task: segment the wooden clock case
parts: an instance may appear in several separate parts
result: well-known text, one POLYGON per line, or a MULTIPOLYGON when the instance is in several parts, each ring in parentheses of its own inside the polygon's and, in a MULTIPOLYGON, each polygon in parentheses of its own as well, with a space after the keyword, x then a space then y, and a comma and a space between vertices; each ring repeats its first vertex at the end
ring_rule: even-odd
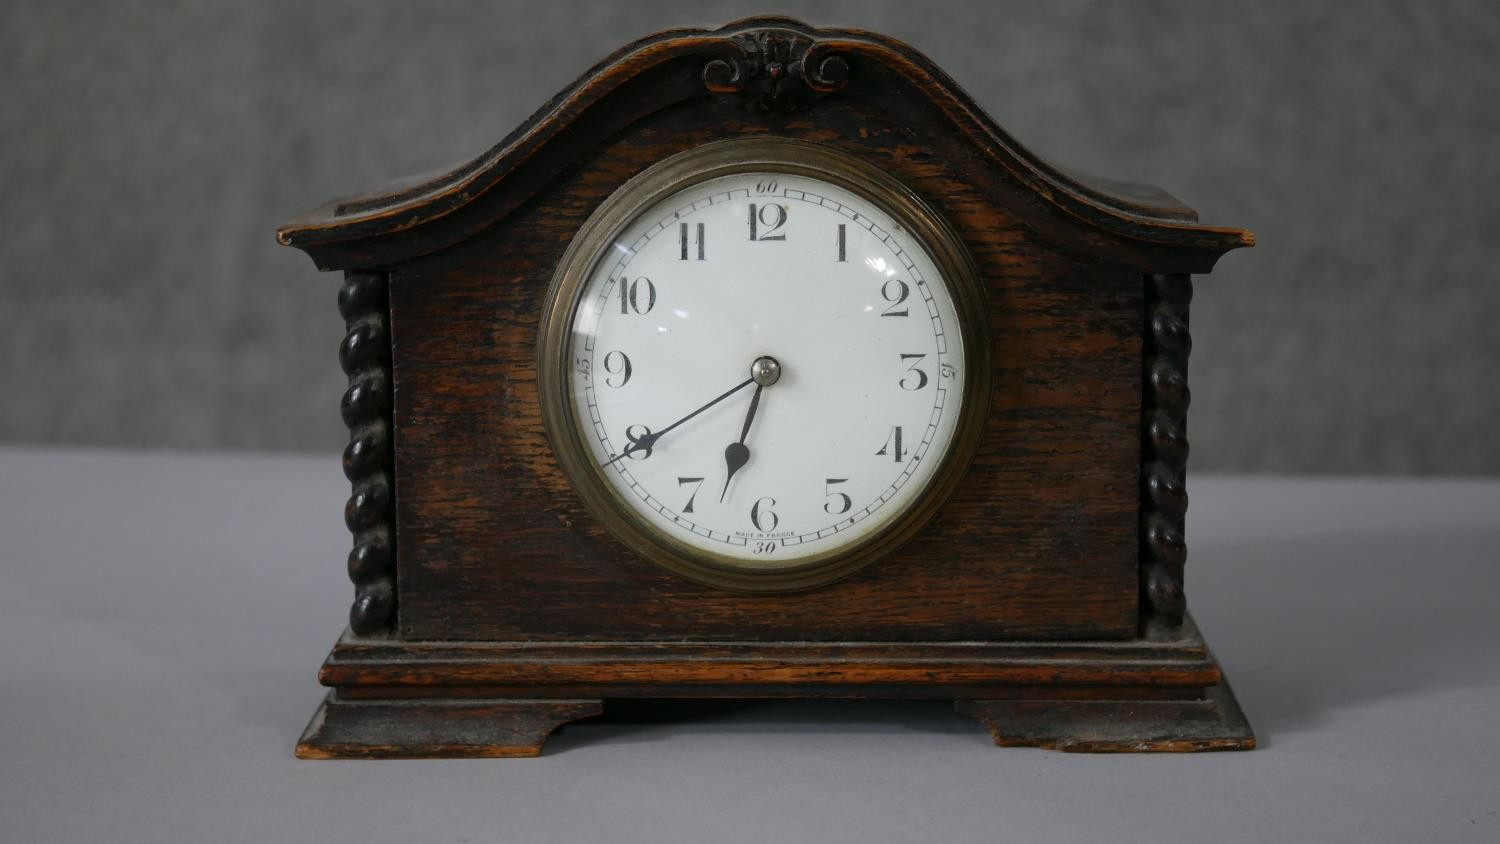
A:
POLYGON ((341 409, 352 436, 343 463, 353 488, 344 516, 355 541, 347 565, 357 591, 349 625, 319 675, 332 690, 296 748, 299 757, 532 756, 559 723, 599 713, 607 697, 916 697, 949 699, 987 725, 997 743, 1098 751, 1248 749, 1255 741, 1204 641, 1185 612, 1183 593, 1189 274, 1208 272, 1225 251, 1254 243, 1249 231, 1201 226, 1192 210, 1160 190, 1068 174, 1034 157, 995 125, 951 79, 909 46, 868 32, 814 29, 792 20, 760 17, 713 30, 676 30, 647 37, 606 58, 486 154, 439 177, 328 204, 278 230, 279 241, 306 251, 320 269, 346 272, 338 303, 348 328, 339 355, 350 382, 341 409), (789 594, 741 594, 692 583, 630 553, 587 512, 562 475, 543 431, 536 378, 538 313, 558 259, 589 214, 625 181, 665 157, 714 140, 768 134, 813 140, 877 164, 933 205, 962 236, 985 285, 992 350, 990 412, 976 455, 951 499, 912 542, 835 584, 789 594))

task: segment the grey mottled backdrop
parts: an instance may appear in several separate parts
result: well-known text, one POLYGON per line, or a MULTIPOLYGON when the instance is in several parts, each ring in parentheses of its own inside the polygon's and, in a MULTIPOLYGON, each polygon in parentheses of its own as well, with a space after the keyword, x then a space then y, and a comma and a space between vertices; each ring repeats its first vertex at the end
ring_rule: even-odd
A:
POLYGON ((10 0, 0 16, 0 440, 126 446, 338 450, 337 279, 318 275, 302 255, 273 245, 273 226, 322 200, 471 157, 488 147, 596 59, 633 38, 667 26, 718 23, 765 10, 874 29, 910 42, 948 69, 999 122, 1044 156, 1101 175, 1160 183, 1200 209, 1206 222, 1255 228, 1260 248, 1230 254, 1197 288, 1192 359, 1194 468, 1211 470, 1500 473, 1500 383, 1494 334, 1500 327, 1500 201, 1500 5, 1492 1, 1411 4, 1084 2, 660 2, 303 2, 89 3, 10 0))

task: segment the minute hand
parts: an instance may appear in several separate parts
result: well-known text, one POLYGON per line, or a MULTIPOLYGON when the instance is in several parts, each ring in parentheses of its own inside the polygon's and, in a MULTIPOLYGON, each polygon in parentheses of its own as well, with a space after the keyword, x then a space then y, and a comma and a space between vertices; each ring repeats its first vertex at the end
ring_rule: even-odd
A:
POLYGON ((726 391, 658 432, 649 433, 639 439, 634 441, 619 454, 607 461, 601 466, 606 467, 622 459, 639 450, 650 450, 659 439, 668 433, 752 383, 754 378, 747 379, 726 391))
POLYGON ((726 478, 724 487, 721 493, 721 503, 727 495, 727 490, 733 477, 750 459, 750 450, 744 443, 756 414, 764 384, 758 384, 752 398, 742 429, 739 441, 727 446, 724 453, 726 464, 726 478))

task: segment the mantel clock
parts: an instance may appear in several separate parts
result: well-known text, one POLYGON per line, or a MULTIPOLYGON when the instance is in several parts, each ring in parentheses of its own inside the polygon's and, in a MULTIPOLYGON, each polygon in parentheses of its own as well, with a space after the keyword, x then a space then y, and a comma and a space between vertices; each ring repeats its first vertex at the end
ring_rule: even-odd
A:
POLYGON ((1079 750, 1247 749, 1254 739, 1183 601, 1189 275, 1208 272, 1225 251, 1254 243, 1248 231, 1199 225, 1194 212, 1160 190, 1061 172, 1021 148, 924 56, 887 37, 760 17, 713 30, 666 31, 629 45, 597 65, 486 154, 437 178, 328 204, 278 230, 323 270, 342 270, 345 451, 354 607, 320 677, 332 690, 297 747, 301 757, 533 756, 558 724, 599 713, 611 697, 917 697, 951 699, 986 725, 997 743, 1079 750))

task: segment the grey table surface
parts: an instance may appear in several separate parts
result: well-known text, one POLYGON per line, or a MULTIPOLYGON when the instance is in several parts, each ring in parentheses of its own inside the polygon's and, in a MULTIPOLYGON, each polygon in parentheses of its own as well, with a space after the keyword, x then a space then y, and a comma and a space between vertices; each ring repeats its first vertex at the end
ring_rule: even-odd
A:
POLYGON ((436 842, 1240 841, 1500 841, 1500 483, 1487 481, 1192 478, 1190 602, 1263 743, 1255 752, 1190 755, 1094 756, 995 748, 979 725, 938 702, 761 702, 676 705, 574 724, 554 736, 538 760, 305 762, 292 759, 291 747, 322 695, 314 673, 341 627, 351 590, 343 578, 342 480, 334 460, 300 457, 145 454, 4 448, 0 450, 0 842, 436 842))

